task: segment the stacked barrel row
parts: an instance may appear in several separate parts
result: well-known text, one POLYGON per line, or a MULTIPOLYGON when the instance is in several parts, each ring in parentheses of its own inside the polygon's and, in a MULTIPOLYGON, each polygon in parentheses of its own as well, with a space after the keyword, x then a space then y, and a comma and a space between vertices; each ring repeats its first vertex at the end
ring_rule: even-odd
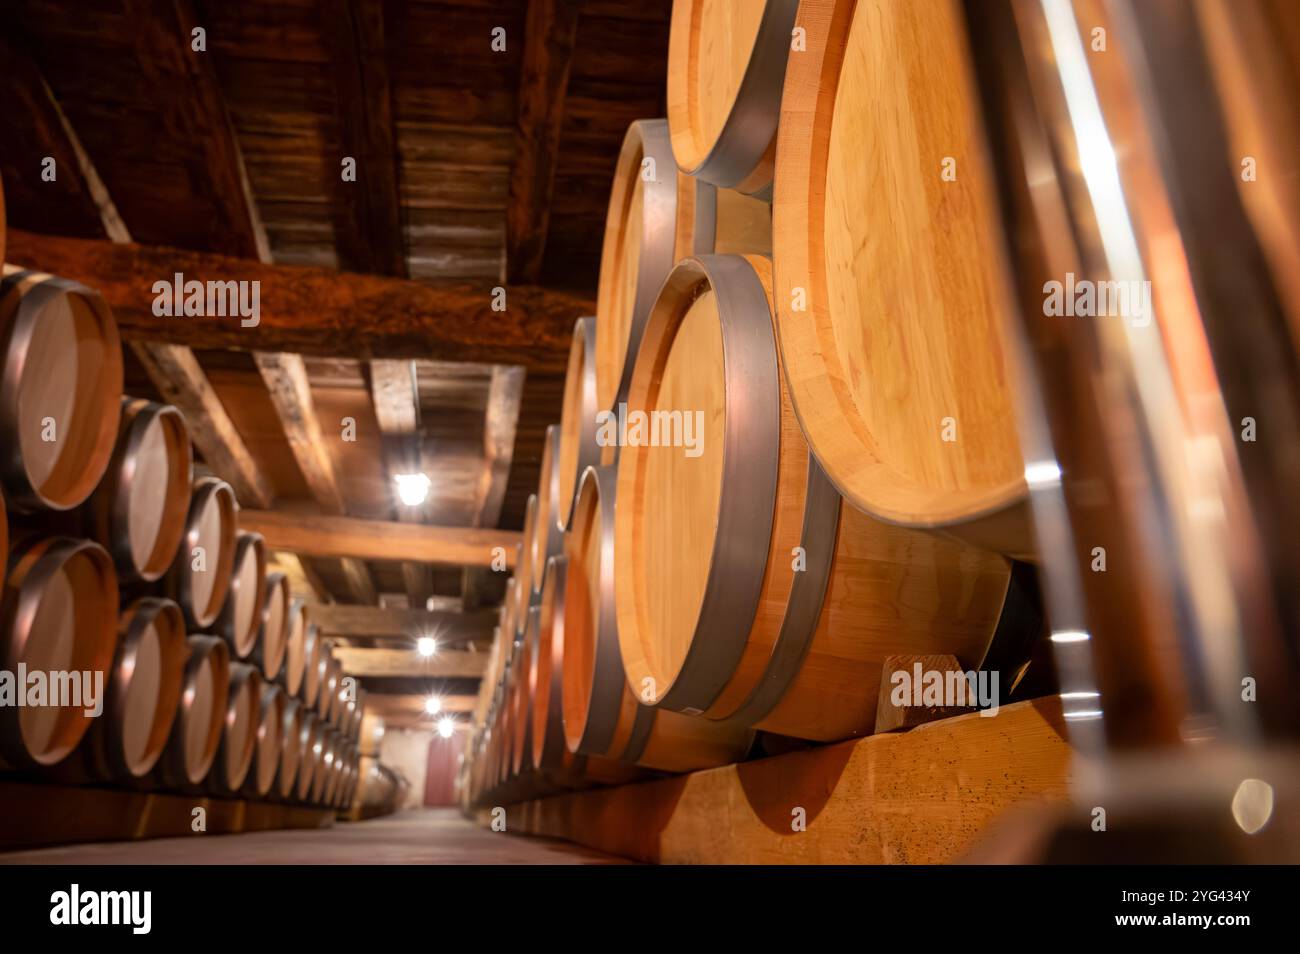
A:
POLYGON ((1009 308, 959 3, 832 0, 676 0, 670 33, 667 118, 632 123, 619 154, 604 238, 596 315, 575 325, 560 425, 550 430, 477 721, 461 774, 466 804, 493 804, 565 788, 720 765, 746 758, 758 730, 818 743, 873 733, 885 660, 901 654, 951 654, 965 668, 1006 667, 1004 687, 1012 684, 1042 621, 1014 603, 1013 560, 1034 560, 1004 336, 1009 308))
POLYGON ((342 686, 343 672, 282 573, 269 572, 263 538, 238 530, 238 505, 230 485, 212 476, 195 476, 187 422, 176 408, 123 396, 123 359, 117 327, 109 308, 95 291, 62 279, 6 265, 0 285, 0 429, 5 450, 0 463, 0 546, 8 558, 0 568, 0 666, 13 696, 0 705, 0 770, 75 783, 96 783, 342 807, 350 804, 360 779, 361 700, 342 686))

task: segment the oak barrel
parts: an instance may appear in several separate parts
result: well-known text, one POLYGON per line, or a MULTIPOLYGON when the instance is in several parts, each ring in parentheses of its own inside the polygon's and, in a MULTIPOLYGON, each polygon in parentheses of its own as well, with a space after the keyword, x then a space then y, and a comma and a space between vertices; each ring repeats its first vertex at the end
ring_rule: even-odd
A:
POLYGON ((556 521, 562 531, 568 528, 578 481, 585 468, 599 463, 600 449, 596 444, 597 412, 602 409, 597 399, 596 368, 596 348, 597 318, 581 317, 575 323, 567 363, 562 405, 559 444, 559 468, 556 521))
POLYGON ((252 658, 260 667, 266 680, 275 680, 284 666, 291 630, 295 623, 292 611, 292 598, 288 579, 282 572, 271 572, 266 575, 264 585, 264 595, 259 619, 260 633, 255 642, 252 658))
POLYGON ((119 641, 108 679, 103 715, 96 719, 83 742, 84 767, 91 777, 103 780, 132 781, 146 777, 156 765, 166 745, 176 715, 182 687, 187 652, 183 613, 173 601, 143 596, 124 609, 119 620, 119 641))
POLYGON ((775 296, 780 343, 793 404, 814 452, 831 481, 852 504, 888 522, 911 527, 942 528, 1009 555, 1033 558, 1007 340, 1016 305, 1007 283, 994 184, 988 164, 960 2, 953 0, 914 3, 903 0, 804 0, 800 14, 809 49, 790 58, 780 130, 774 211, 775 296))
POLYGON ((299 734, 300 746, 298 769, 294 785, 294 801, 305 802, 310 801, 310 795, 320 757, 323 729, 318 715, 309 707, 304 704, 299 734))
POLYGON ((155 769, 157 780, 167 787, 189 790, 196 788, 208 774, 216 758, 222 736, 230 683, 230 659, 227 644, 217 637, 192 635, 186 638, 186 659, 178 708, 163 755, 155 769))
POLYGON ((530 560, 529 571, 534 605, 543 585, 548 559, 559 552, 562 542, 562 534, 557 521, 557 513, 561 510, 559 470, 561 452, 559 447, 560 425, 550 425, 546 427, 537 493, 537 505, 532 533, 526 540, 525 557, 530 560))
POLYGON ((233 657, 244 661, 252 656, 262 630, 262 617, 265 604, 266 576, 266 550, 264 540, 260 534, 240 531, 236 536, 229 592, 215 623, 215 630, 230 643, 233 657))
POLYGON ((529 680, 531 701, 530 761, 533 767, 558 784, 576 786, 588 783, 616 784, 633 780, 645 773, 626 763, 572 752, 566 747, 562 717, 563 681, 563 663, 565 652, 565 622, 564 597, 567 580, 567 562, 563 556, 551 557, 539 608, 537 640, 532 654, 529 680))
POLYGON ((254 734, 254 751, 251 765, 242 787, 244 794, 262 799, 271 794, 275 783, 281 759, 281 750, 284 743, 282 733, 287 698, 282 687, 263 679, 259 695, 258 718, 254 734))
POLYGON ((263 685, 259 671, 254 666, 236 661, 230 663, 229 687, 224 708, 218 750, 207 784, 210 791, 224 795, 234 795, 240 791, 252 767, 261 715, 260 701, 263 685))
POLYGON ((620 456, 615 542, 617 629, 626 679, 645 702, 807 739, 834 740, 872 732, 883 665, 889 655, 951 653, 971 669, 982 660, 999 620, 1011 568, 1002 556, 937 535, 881 523, 845 504, 809 452, 784 388, 771 311, 770 264, 760 257, 707 256, 681 262, 667 281, 647 324, 629 394, 629 407, 664 422, 657 442, 626 446, 620 456), (674 413, 684 422, 667 433, 674 413))
POLYGON ((670 27, 668 59, 667 110, 673 151, 678 164, 690 175, 749 194, 764 194, 770 191, 783 84, 799 0, 674 0, 670 27))
POLYGON ((599 466, 583 473, 572 527, 566 539, 565 554, 568 569, 564 596, 565 626, 562 711, 566 742, 571 751, 617 759, 667 771, 680 772, 737 762, 747 753, 753 735, 748 729, 640 704, 624 676, 614 603, 616 578, 627 570, 615 567, 615 471, 599 466))
POLYGON ((112 561, 104 549, 92 541, 60 537, 48 538, 28 537, 15 543, 8 554, 7 574, 0 603, 0 671, 8 676, 13 697, 0 706, 0 763, 23 768, 55 765, 75 750, 94 720, 92 702, 103 703, 105 675, 110 671, 119 639, 117 623, 119 601, 112 561))
POLYGON ((118 327, 100 295, 73 282, 5 265, 0 280, 0 443, 6 450, 0 461, 0 475, 11 507, 18 510, 67 510, 82 504, 96 488, 108 465, 116 441, 123 382, 123 365, 118 327))
POLYGON ((310 648, 308 644, 308 631, 311 625, 308 620, 307 604, 300 598, 295 597, 291 600, 286 628, 285 646, 283 662, 277 678, 291 697, 300 697, 303 680, 306 672, 307 657, 310 648))
POLYGON ((105 476, 92 496, 89 509, 94 538, 111 553, 120 579, 127 581, 156 581, 170 568, 184 532, 192 484, 192 454, 188 429, 181 413, 173 407, 128 397, 121 400, 121 416, 117 439, 105 476))
POLYGON ((280 754, 273 791, 278 798, 291 801, 295 795, 295 784, 303 755, 304 741, 302 736, 305 716, 305 708, 299 699, 293 698, 286 693, 283 700, 282 710, 280 754))
POLYGON ((201 477, 194 482, 181 543, 166 579, 166 591, 181 607, 191 628, 204 631, 214 624, 225 603, 230 588, 235 551, 237 505, 233 491, 228 484, 214 477, 201 477))

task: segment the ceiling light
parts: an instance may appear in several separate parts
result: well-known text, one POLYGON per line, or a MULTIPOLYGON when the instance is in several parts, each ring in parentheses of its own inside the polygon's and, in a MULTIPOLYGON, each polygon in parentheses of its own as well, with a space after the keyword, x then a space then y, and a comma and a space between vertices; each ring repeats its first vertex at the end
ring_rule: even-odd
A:
POLYGON ((396 474, 394 478, 396 482, 399 498, 405 506, 420 506, 426 501, 431 484, 431 480, 425 473, 396 474))
POLYGON ((456 721, 449 717, 444 717, 437 723, 437 730, 439 735, 443 738, 450 738, 454 733, 456 725, 456 721))
POLYGON ((427 697, 424 703, 424 708, 427 715, 436 715, 442 710, 442 704, 440 699, 436 696, 432 696, 427 697))
POLYGON ((417 641, 417 651, 420 656, 427 657, 433 656, 437 650, 437 643, 435 639, 431 637, 420 637, 417 641))

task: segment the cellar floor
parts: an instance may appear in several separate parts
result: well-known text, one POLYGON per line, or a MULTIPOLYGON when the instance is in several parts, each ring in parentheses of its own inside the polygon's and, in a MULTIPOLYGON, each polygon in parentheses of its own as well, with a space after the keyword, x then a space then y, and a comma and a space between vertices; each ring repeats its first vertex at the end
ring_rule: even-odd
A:
POLYGON ((321 864, 537 864, 550 865, 627 863, 622 859, 559 841, 489 831, 467 820, 455 808, 409 810, 390 816, 359 822, 340 822, 328 829, 272 831, 72 845, 0 854, 0 864, 321 864))

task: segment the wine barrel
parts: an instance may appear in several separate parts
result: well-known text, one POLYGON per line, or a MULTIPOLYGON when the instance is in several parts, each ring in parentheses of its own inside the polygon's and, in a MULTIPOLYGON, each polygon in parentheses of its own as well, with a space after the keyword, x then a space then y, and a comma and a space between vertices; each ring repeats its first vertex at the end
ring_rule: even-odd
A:
POLYGON ((513 635, 516 629, 514 621, 517 610, 517 579, 512 575, 507 581, 499 615, 498 629, 501 635, 503 648, 500 663, 502 667, 513 646, 513 635))
POLYGON ((782 93, 799 0, 675 0, 670 26, 668 60, 667 109, 673 152, 679 165, 689 174, 721 186, 749 194, 770 194, 782 93))
POLYGON ((800 21, 808 23, 807 52, 791 57, 782 118, 774 213, 775 290, 780 344, 793 405, 814 452, 829 478, 851 503, 884 521, 910 527, 941 528, 1008 555, 1033 558, 1007 338, 1016 304, 1007 283, 994 183, 988 166, 959 0, 866 2, 815 0, 803 4, 800 21))
POLYGON ((104 703, 103 675, 110 670, 119 639, 117 625, 118 593, 111 559, 103 548, 91 541, 59 537, 45 539, 31 536, 16 543, 8 555, 8 570, 0 605, 0 669, 14 679, 14 703, 0 706, 0 763, 19 768, 51 766, 63 760, 76 749, 96 716, 86 714, 104 703), (70 683, 61 677, 64 673, 77 675, 70 683), (38 672, 45 678, 32 681, 38 672), (58 697, 64 704, 51 704, 58 697))
POLYGON ((319 688, 316 701, 316 710, 323 722, 328 723, 337 696, 339 675, 340 674, 336 661, 328 644, 322 643, 322 649, 318 664, 319 680, 318 684, 319 688))
POLYGON ((732 763, 744 758, 753 736, 746 728, 641 705, 624 676, 615 611, 615 470, 598 466, 583 473, 572 527, 566 539, 565 556, 568 568, 564 598, 565 649, 562 680, 562 711, 566 742, 571 751, 617 759, 664 771, 681 772, 732 763))
POLYGON ((1003 557, 954 540, 880 522, 844 504, 809 452, 784 389, 770 305, 770 264, 762 257, 708 256, 682 262, 669 277, 648 322, 629 393, 629 406, 650 416, 698 409, 700 431, 686 447, 643 445, 625 447, 620 458, 615 542, 617 630, 625 676, 645 702, 807 739, 832 741, 873 731, 883 663, 889 655, 951 653, 969 667, 980 662, 993 637, 1007 590, 1010 567, 1003 557))
POLYGON ((537 507, 532 535, 526 538, 525 556, 530 562, 529 573, 532 590, 532 601, 534 606, 542 588, 548 559, 559 552, 562 542, 562 535, 556 516, 561 508, 559 497, 560 425, 551 425, 546 428, 537 494, 537 507))
POLYGON ((624 392, 626 356, 635 352, 642 325, 658 289, 673 264, 676 215, 676 172, 665 120, 641 120, 629 125, 616 163, 614 181, 606 219, 597 291, 596 378, 597 411, 615 410, 624 392))
POLYGON ((309 799, 313 804, 323 805, 333 772, 336 734, 333 729, 323 721, 320 725, 320 738, 317 759, 312 781, 309 799))
POLYGON ((618 784, 634 780, 645 773, 626 763, 572 752, 566 747, 562 717, 562 677, 565 652, 564 597, 567 580, 567 562, 563 556, 551 557, 538 610, 538 632, 530 672, 531 705, 530 764, 550 781, 570 787, 591 783, 618 784))
POLYGON ((307 604, 300 598, 292 598, 285 627, 285 648, 282 666, 277 677, 290 697, 300 698, 303 680, 305 675, 308 651, 307 639, 309 626, 307 604))
POLYGON ((186 421, 176 408, 133 398, 122 398, 119 433, 104 477, 89 501, 89 521, 93 537, 112 554, 120 580, 155 582, 170 568, 183 535, 192 479, 192 453, 186 421))
POLYGON ((315 712, 321 691, 321 684, 325 666, 323 659, 327 648, 316 624, 309 623, 304 632, 304 671, 300 689, 300 698, 307 707, 315 712))
POLYGON ((286 693, 283 698, 281 725, 281 741, 280 754, 273 791, 276 796, 283 800, 292 800, 295 795, 295 787, 305 745, 303 735, 305 708, 299 700, 286 693))
POLYGON ((294 786, 294 800, 305 803, 310 801, 310 795, 318 765, 320 761, 323 738, 323 727, 318 716, 314 710, 304 704, 299 736, 300 740, 300 753, 298 770, 294 786))
POLYGON ((119 622, 120 639, 109 675, 102 716, 94 721, 81 746, 82 760, 79 766, 89 778, 106 781, 133 782, 147 776, 156 765, 166 745, 176 715, 182 687, 187 650, 183 613, 173 601, 144 596, 123 610, 119 622))
POLYGON ((372 710, 366 710, 363 715, 361 725, 359 740, 359 747, 362 755, 373 756, 379 756, 385 729, 384 717, 372 710))
POLYGON ((6 580, 7 570, 7 556, 9 552, 9 516, 2 489, 0 492, 0 553, 5 554, 5 558, 0 559, 0 592, 2 592, 6 580))
POLYGON ((533 656, 538 639, 540 608, 533 605, 529 610, 523 641, 513 669, 513 686, 512 690, 513 724, 510 741, 510 752, 509 756, 511 772, 515 777, 531 767, 531 719, 532 707, 529 680, 533 670, 533 656))
POLYGON ((239 662, 231 662, 229 689, 222 718, 222 726, 217 756, 207 782, 209 790, 219 795, 234 795, 240 791, 253 764, 258 730, 262 722, 260 701, 263 685, 259 671, 253 666, 239 662))
POLYGON ((283 743, 282 729, 287 698, 282 687, 262 679, 259 697, 258 718, 254 734, 254 751, 251 765, 241 789, 247 795, 263 799, 272 793, 280 765, 283 743))
POLYGON ((166 591, 181 607, 191 628, 205 630, 214 624, 225 603, 230 588, 235 551, 237 505, 233 491, 225 482, 213 477, 201 477, 194 482, 182 540, 166 579, 166 591))
POLYGON ((111 313, 99 294, 72 282, 5 264, 0 283, 0 443, 8 449, 0 461, 0 473, 11 507, 20 510, 67 510, 82 504, 94 491, 109 464, 117 436, 123 383, 123 366, 119 333, 111 313))
POLYGON ((178 709, 162 756, 155 769, 155 777, 164 786, 175 789, 192 790, 199 786, 212 768, 222 737, 230 684, 230 661, 228 645, 215 636, 188 636, 185 641, 187 654, 178 709))
POLYGON ((264 540, 258 533, 239 532, 236 537, 229 593, 213 628, 230 643, 233 656, 240 661, 252 658, 262 629, 263 613, 266 601, 266 550, 264 540))
POLYGON ((598 404, 596 378, 596 341, 597 321, 596 317, 581 317, 575 323, 567 364, 561 416, 559 444, 559 470, 556 521, 561 530, 567 530, 579 478, 586 467, 599 463, 600 449, 596 442, 598 404))
POLYGON ((260 633, 255 642, 252 659, 260 667, 264 677, 268 681, 276 679, 284 665, 291 627, 295 624, 291 614, 292 600, 288 578, 282 572, 272 572, 265 575, 264 596, 259 621, 260 633))
POLYGON ((535 593, 533 582, 533 562, 531 558, 534 537, 536 536, 539 505, 537 494, 533 493, 527 498, 524 520, 522 543, 519 550, 519 562, 516 569, 516 578, 519 589, 516 594, 518 604, 516 621, 516 641, 521 640, 527 623, 528 609, 533 605, 535 593))

